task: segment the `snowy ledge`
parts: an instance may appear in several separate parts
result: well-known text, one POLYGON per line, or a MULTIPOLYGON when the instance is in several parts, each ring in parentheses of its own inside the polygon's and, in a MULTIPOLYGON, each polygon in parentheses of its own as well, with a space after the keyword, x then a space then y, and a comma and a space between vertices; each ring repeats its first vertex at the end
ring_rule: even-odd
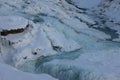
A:
POLYGON ((10 15, 12 16, 0 16, 0 26, 1 24, 0 28, 0 32, 1 36, 7 36, 9 34, 15 34, 23 32, 25 29, 29 27, 28 20, 22 17, 18 16, 14 16, 10 15))

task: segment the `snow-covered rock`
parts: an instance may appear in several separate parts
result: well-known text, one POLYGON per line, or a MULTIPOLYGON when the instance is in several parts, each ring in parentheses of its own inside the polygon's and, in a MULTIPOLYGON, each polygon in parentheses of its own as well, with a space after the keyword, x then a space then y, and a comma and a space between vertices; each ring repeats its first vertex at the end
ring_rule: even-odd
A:
POLYGON ((26 25, 28 25, 28 20, 22 17, 18 16, 8 15, 10 16, 0 16, 0 29, 3 30, 8 30, 17 29, 26 28, 26 25))

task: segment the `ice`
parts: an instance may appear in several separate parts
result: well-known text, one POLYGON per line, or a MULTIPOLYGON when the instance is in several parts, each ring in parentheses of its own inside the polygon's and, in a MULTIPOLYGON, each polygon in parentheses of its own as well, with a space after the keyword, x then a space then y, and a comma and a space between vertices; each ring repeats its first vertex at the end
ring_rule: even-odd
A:
POLYGON ((13 80, 13 78, 17 80, 35 80, 39 79, 50 80, 54 80, 53 78, 47 75, 48 74, 60 80, 119 80, 120 68, 119 69, 120 64, 119 60, 120 54, 119 56, 120 50, 120 43, 119 12, 119 0, 112 0, 111 2, 108 0, 68 0, 27 0, 0 0, 0 69, 0 80, 6 80, 10 79, 13 80), (17 69, 28 72, 32 72, 33 74, 22 72, 17 70, 17 69), (18 69, 12 68, 5 64, 8 64, 18 69), (40 74, 42 73, 48 73, 46 74, 40 74), (18 29, 23 29, 21 30, 18 29))
POLYGON ((64 34, 51 27, 51 25, 49 25, 46 27, 45 25, 44 30, 45 31, 52 44, 54 47, 58 47, 60 51, 68 51, 66 52, 77 50, 75 49, 79 49, 82 47, 80 45, 73 40, 67 39, 64 34), (57 38, 56 39, 56 37, 57 37, 57 38))
POLYGON ((76 50, 81 48, 80 44, 79 44, 75 41, 71 39, 67 39, 67 37, 62 33, 57 30, 51 25, 47 23, 48 24, 41 25, 41 27, 37 28, 37 32, 31 35, 34 37, 28 37, 26 38, 30 40, 28 40, 27 41, 25 37, 25 43, 23 38, 23 42, 19 43, 21 44, 16 44, 15 47, 17 51, 18 54, 15 55, 14 60, 15 65, 18 66, 26 62, 26 61, 33 60, 37 59, 37 58, 49 56, 56 54, 59 52, 68 52, 76 50), (36 55, 35 55, 32 53, 36 53, 36 55), (35 34, 39 34, 39 36, 37 35, 35 34), (28 57, 25 59, 23 58, 28 57), (21 46, 22 44, 22 48, 21 46))
POLYGON ((49 62, 47 62, 43 64, 40 64, 43 66, 40 66, 37 70, 37 72, 41 71, 42 72, 48 73, 55 77, 60 79, 61 80, 72 80, 76 79, 81 80, 86 80, 84 79, 89 80, 87 79, 94 80, 118 80, 120 78, 119 75, 120 71, 119 67, 120 63, 119 60, 120 54, 119 56, 120 51, 119 48, 117 49, 106 51, 100 51, 93 53, 89 53, 83 54, 74 60, 59 59, 55 59, 49 62))

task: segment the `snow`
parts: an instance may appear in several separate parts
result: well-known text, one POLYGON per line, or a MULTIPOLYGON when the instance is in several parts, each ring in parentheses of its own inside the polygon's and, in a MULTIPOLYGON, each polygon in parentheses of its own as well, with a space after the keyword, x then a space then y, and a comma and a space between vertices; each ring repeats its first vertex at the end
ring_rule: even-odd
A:
POLYGON ((93 25, 97 23, 90 17, 88 15, 76 13, 73 13, 72 16, 74 14, 74 16, 80 19, 84 22, 88 24, 93 25))
POLYGON ((72 51, 82 48, 81 47, 81 46, 73 40, 70 40, 65 37, 63 33, 60 32, 53 28, 49 25, 50 26, 44 27, 44 31, 48 34, 47 35, 51 41, 53 46, 57 46, 61 48, 61 51, 69 51, 67 52, 72 51), (56 37, 57 37, 57 38, 56 39, 56 37))
POLYGON ((111 0, 113 1, 107 0, 101 0, 101 1, 98 5, 98 6, 93 9, 96 11, 94 11, 97 15, 98 16, 103 18, 104 20, 102 21, 105 21, 105 25, 104 23, 102 27, 104 28, 107 27, 111 29, 116 31, 117 35, 118 35, 117 38, 113 39, 113 41, 120 42, 119 39, 120 41, 120 36, 119 38, 120 34, 119 31, 120 33, 119 29, 120 30, 119 28, 120 24, 119 26, 120 18, 119 16, 120 12, 119 8, 120 9, 119 3, 120 1, 118 0, 111 0))
POLYGON ((0 16, 0 26, 1 24, 0 28, 6 30, 17 29, 20 28, 18 29, 25 28, 28 23, 28 20, 22 17, 18 16, 8 15, 10 16, 0 16))
POLYGON ((59 50, 61 52, 68 52, 73 51, 78 49, 82 49, 81 48, 80 44, 79 44, 75 41, 71 39, 67 39, 67 37, 62 33, 57 30, 52 26, 49 24, 47 23, 42 25, 38 28, 36 28, 36 33, 32 34, 33 37, 27 37, 28 40, 27 41, 25 37, 25 43, 23 38, 23 42, 20 42, 20 44, 17 44, 13 47, 16 48, 17 52, 17 53, 14 57, 14 62, 15 66, 19 66, 19 65, 23 64, 28 61, 31 60, 39 59, 41 57, 45 57, 53 55, 58 54, 59 50), (37 52, 37 55, 32 55, 34 54, 31 54, 35 52, 37 52), (27 57, 27 59, 24 59, 24 57, 27 57), (39 34, 39 36, 37 35, 35 34, 39 34), (55 48, 55 49, 52 48, 56 47, 55 48), (21 46, 22 44, 22 48, 21 46))
POLYGON ((108 35, 98 30, 97 30, 90 28, 89 29, 85 29, 81 30, 81 33, 83 33, 90 36, 93 36, 101 40, 105 40, 110 38, 110 35, 108 35), (101 35, 102 35, 102 36, 101 37, 101 35))
POLYGON ((119 3, 118 5, 119 0, 114 0, 110 3, 109 0, 71 0, 70 4, 66 2, 68 0, 10 0, 0 0, 0 31, 5 30, 14 30, 23 28, 25 29, 23 32, 15 34, 10 34, 6 36, 0 36, 0 80, 13 80, 13 78, 16 80, 36 80, 41 79, 50 80, 54 80, 53 78, 47 75, 48 74, 61 80, 76 80, 74 79, 81 80, 119 80, 120 68, 119 69, 120 64, 119 60, 120 54, 119 56, 120 50, 120 43, 119 45, 120 40, 119 13, 119 3), (36 73, 48 73, 46 74, 32 74, 23 72, 13 68, 5 64, 13 65, 12 66, 25 71, 36 73), (29 28, 24 28, 29 24, 29 28), (111 31, 106 31, 105 28, 106 28, 111 31), (114 36, 116 38, 113 38, 113 34, 114 36))
POLYGON ((101 12, 110 18, 110 20, 114 20, 114 21, 119 23, 120 19, 119 15, 120 13, 120 7, 119 3, 120 1, 118 0, 114 0, 110 2, 111 1, 107 1, 103 0, 104 1, 101 1, 100 5, 99 3, 100 9, 104 10, 104 12, 101 12), (106 6, 106 7, 105 8, 105 6, 106 6), (116 15, 113 15, 114 14, 116 15))
POLYGON ((34 74, 22 72, 16 69, 11 67, 11 66, 5 64, 1 64, 0 62, 0 80, 41 80, 39 79, 48 80, 58 80, 54 78, 53 78, 50 76, 46 74, 34 74))
POLYGON ((89 8, 87 9, 92 8, 98 5, 101 0, 91 0, 93 1, 87 0, 73 0, 73 3, 79 7, 82 8, 89 8))

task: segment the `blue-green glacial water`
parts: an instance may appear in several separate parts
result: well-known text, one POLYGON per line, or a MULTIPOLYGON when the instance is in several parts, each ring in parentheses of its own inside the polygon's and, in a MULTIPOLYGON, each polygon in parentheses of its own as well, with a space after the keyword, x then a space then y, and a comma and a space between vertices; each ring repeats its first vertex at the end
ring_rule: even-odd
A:
MULTIPOLYGON (((89 34, 89 28, 87 29, 81 29, 81 31, 80 33, 76 33, 73 29, 66 25, 62 23, 56 18, 48 16, 45 16, 37 15, 44 20, 42 21, 44 22, 40 23, 41 24, 45 22, 48 22, 54 25, 55 28, 59 31, 63 32, 66 37, 69 38, 73 39, 81 45, 82 47, 81 49, 70 52, 58 52, 58 54, 42 58, 43 59, 32 60, 27 62, 23 65, 18 68, 20 69, 27 72, 36 73, 34 74, 46 73, 54 77, 59 79, 60 80, 105 80, 101 78, 89 78, 88 74, 89 75, 91 75, 90 72, 85 69, 78 66, 72 65, 72 63, 76 63, 77 64, 75 60, 79 58, 81 55, 82 54, 96 53, 100 51, 105 51, 105 52, 110 50, 119 49, 120 47, 120 43, 118 42, 107 41, 106 39, 100 39, 98 35, 95 36, 95 34, 99 34, 99 30, 98 33, 94 33, 94 31, 91 31, 89 34), (66 65, 69 64, 71 65, 66 65), (60 60, 60 64, 59 62, 60 60)), ((99 36, 104 36, 105 35, 101 35, 99 36)))

